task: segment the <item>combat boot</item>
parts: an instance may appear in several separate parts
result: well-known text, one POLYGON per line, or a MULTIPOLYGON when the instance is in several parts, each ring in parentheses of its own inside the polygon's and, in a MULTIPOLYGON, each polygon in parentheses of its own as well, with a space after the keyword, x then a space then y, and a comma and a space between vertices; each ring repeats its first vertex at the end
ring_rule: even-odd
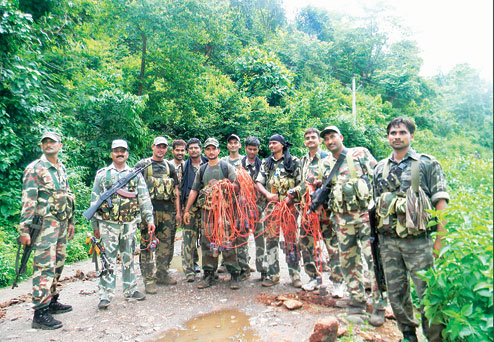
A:
POLYGON ((369 320, 369 323, 374 326, 377 327, 381 326, 384 324, 385 320, 385 310, 383 309, 374 309, 369 320))
POLYGON ((233 273, 231 273, 230 288, 230 289, 235 290, 240 288, 239 281, 239 274, 235 272, 233 273))
POLYGON ((59 321, 53 318, 49 311, 50 311, 49 307, 45 305, 45 307, 35 310, 32 324, 32 328, 36 329, 51 330, 57 329, 62 327, 62 323, 59 321))
POLYGON ((404 342, 418 342, 418 337, 417 339, 416 332, 414 331, 408 331, 406 332, 402 332, 403 336, 403 340, 400 341, 404 342))
POLYGON ((213 285, 215 281, 214 278, 214 272, 212 271, 204 271, 204 275, 202 280, 200 281, 199 282, 197 287, 198 289, 202 289, 207 288, 213 285))
POLYGON ((156 284, 161 285, 175 285, 177 284, 177 280, 172 277, 168 274, 166 274, 162 277, 159 277, 156 282, 156 284))
POLYGON ((270 287, 276 285, 280 283, 280 276, 278 275, 274 275, 272 276, 268 276, 264 281, 263 279, 262 286, 265 287, 270 287))
POLYGON ((58 303, 59 294, 53 296, 49 305, 49 313, 51 314, 55 314, 64 313, 72 311, 72 306, 70 305, 65 305, 59 302, 58 303))
POLYGON ((148 294, 156 294, 157 292, 157 288, 155 283, 153 282, 149 282, 151 283, 145 283, 145 293, 148 294))
POLYGON ((243 270, 241 271, 239 276, 238 279, 240 281, 244 281, 250 278, 251 275, 250 270, 251 269, 246 269, 248 270, 243 270))

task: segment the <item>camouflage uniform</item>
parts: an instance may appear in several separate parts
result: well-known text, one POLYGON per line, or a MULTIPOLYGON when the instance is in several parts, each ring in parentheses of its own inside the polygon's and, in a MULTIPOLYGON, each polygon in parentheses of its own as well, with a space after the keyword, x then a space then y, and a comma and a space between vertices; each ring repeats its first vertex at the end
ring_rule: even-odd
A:
MULTIPOLYGON (((153 257, 153 251, 147 248, 150 242, 146 220, 142 220, 140 224, 141 238, 139 259, 141 271, 145 285, 149 285, 154 284, 156 280, 160 282, 165 280, 168 274, 168 270, 173 257, 175 237, 177 227, 175 218, 176 214, 175 199, 175 187, 178 183, 177 175, 173 163, 165 160, 161 162, 155 161, 146 169, 142 173, 147 186, 153 207, 153 212, 154 222, 156 227, 155 231, 156 237, 159 241, 156 251, 156 274, 154 274, 155 261, 153 257)), ((137 168, 144 166, 150 162, 153 158, 148 158, 138 162, 134 167, 137 168)))
MULTIPOLYGON (((129 198, 116 194, 112 196, 113 207, 109 209, 105 201, 100 207, 91 221, 94 231, 99 229, 102 243, 112 268, 116 266, 117 253, 120 252, 122 263, 123 292, 125 297, 133 296, 137 286, 134 269, 134 254, 136 243, 137 224, 140 218, 139 213, 146 222, 154 224, 154 220, 152 212, 152 206, 146 184, 142 175, 138 175, 127 184, 123 189, 128 192, 135 194, 135 198, 129 198)), ((107 190, 121 178, 133 170, 127 165, 120 171, 112 164, 107 167, 101 169, 97 172, 93 186, 91 198, 91 205, 95 204, 103 192, 107 190)), ((99 289, 99 300, 111 300, 114 295, 116 283, 115 273, 108 273, 100 278, 99 289)))
MULTIPOLYGON (((200 209, 195 202, 191 207, 189 211, 190 215, 190 222, 188 225, 184 225, 182 232, 182 237, 183 241, 182 248, 182 268, 184 273, 186 277, 190 275, 194 275, 194 263, 198 261, 197 243, 199 232, 201 213, 200 209)), ((200 166, 195 167, 192 163, 192 166, 195 174, 197 174, 200 166)), ((187 204, 188 195, 185 201, 187 204)))
MULTIPOLYGON (((381 245, 381 254, 388 291, 388 297, 401 332, 414 332, 418 324, 413 313, 413 305, 410 293, 410 275, 413 280, 418 297, 421 300, 427 285, 416 273, 433 267, 433 242, 428 231, 423 231, 417 235, 400 233, 400 238, 397 233, 397 229, 406 219, 406 210, 400 209, 400 202, 406 203, 405 193, 411 185, 412 171, 412 162, 417 161, 419 166, 420 187, 433 206, 441 199, 448 201, 450 197, 446 191, 446 181, 441 167, 437 160, 430 156, 417 153, 411 148, 398 164, 392 156, 380 161, 376 167, 374 187, 375 188, 379 238, 381 245), (394 189, 383 185, 383 179, 389 179, 383 175, 387 163, 390 170, 399 165, 404 167, 394 189), (398 201, 399 197, 404 200, 398 201)), ((429 325, 422 306, 418 309, 422 316, 422 326, 425 335, 429 341, 442 341, 441 333, 443 325, 429 325)))
MULTIPOLYGON (((288 174, 285 169, 283 164, 284 156, 277 160, 272 157, 274 156, 270 156, 263 160, 260 171, 255 181, 260 183, 270 192, 278 195, 280 201, 284 200, 289 190, 299 185, 301 181, 301 176, 300 163, 297 157, 291 156, 296 166, 293 174, 288 174), (267 170, 266 165, 268 158, 273 158, 273 163, 271 170, 267 170)), ((268 276, 271 278, 279 276, 280 271, 279 262, 279 256, 280 226, 271 229, 278 231, 278 236, 273 235, 268 228, 266 243, 266 256, 268 268, 268 276)), ((288 266, 289 274, 292 280, 300 279, 300 264, 297 255, 293 258, 286 254, 286 261, 288 266)), ((269 216, 269 211, 264 214, 269 216)), ((273 208, 271 206, 267 208, 273 208)))
MULTIPOLYGON (((235 249, 237 256, 237 260, 242 272, 250 273, 249 259, 250 259, 248 252, 248 236, 244 237, 240 237, 235 240, 235 245, 242 245, 235 249)), ((240 155, 238 159, 232 159, 228 156, 223 157, 222 160, 227 162, 231 165, 237 170, 241 166, 241 162, 244 156, 240 155)))
MULTIPOLYGON (((177 165, 174 160, 175 159, 173 159, 169 161, 175 168, 176 173, 178 182, 177 184, 180 185, 182 181, 183 174, 185 161, 183 159, 180 164, 177 165)), ((180 187, 179 185, 179 189, 180 191, 180 187)))
MULTIPOLYGON (((259 215, 259 219, 256 225, 254 232, 254 238, 256 249, 256 270, 262 274, 267 274, 266 244, 264 233, 264 225, 261 221, 261 216, 264 211, 266 207, 266 202, 264 197, 259 196, 257 203, 257 207, 259 215)), ((255 164, 250 163, 246 157, 245 166, 244 167, 251 177, 255 184, 255 182, 259 171, 256 171, 255 164)), ((246 247, 247 251, 248 254, 248 247, 246 247)), ((242 258, 239 255, 239 259, 242 258)), ((241 261, 239 260, 239 264, 241 261)))
POLYGON ((41 231, 36 241, 32 241, 33 245, 33 306, 35 310, 48 306, 52 298, 58 294, 57 285, 64 266, 66 251, 68 224, 73 224, 74 196, 70 190, 64 165, 59 162, 58 167, 47 160, 46 156, 42 155, 40 159, 36 160, 27 166, 24 172, 22 194, 22 207, 19 231, 21 235, 29 235, 29 226, 33 223, 33 218, 37 215, 42 216, 42 226, 41 231))
MULTIPOLYGON (((373 171, 377 162, 366 148, 356 147, 347 150, 347 155, 331 182, 332 189, 329 200, 329 207, 332 213, 330 218, 336 225, 340 256, 340 263, 344 279, 353 300, 363 304, 366 300, 364 282, 363 265, 361 255, 365 257, 371 275, 374 298, 378 307, 382 307, 386 304, 380 298, 377 288, 377 284, 373 275, 373 263, 370 244, 370 229, 368 209, 369 203, 372 197, 370 182, 373 176, 373 171), (350 166, 348 160, 352 160, 352 164, 350 166)), ((323 183, 329 176, 330 172, 337 160, 331 156, 324 160, 325 169, 323 183)))
MULTIPOLYGON (((333 230, 333 225, 329 219, 330 212, 325 202, 324 207, 325 214, 320 217, 320 226, 323 239, 328 251, 331 270, 331 279, 340 282, 343 280, 341 270, 339 264, 339 259, 337 235, 333 230)), ((293 189, 297 193, 304 203, 305 199, 305 194, 307 190, 306 181, 311 183, 318 179, 322 179, 324 170, 323 161, 328 155, 324 155, 322 151, 317 151, 312 160, 309 153, 308 153, 301 158, 302 179, 305 180, 299 186, 293 189)), ((300 231, 301 236, 300 240, 301 250, 305 271, 311 278, 315 278, 319 274, 314 259, 315 253, 314 236, 307 235, 301 226, 300 231)))
MULTIPOLYGON (((210 182, 214 180, 221 180, 225 178, 222 171, 221 162, 214 166, 207 165, 201 180, 201 175, 200 171, 197 172, 192 189, 199 192, 199 196, 197 200, 197 205, 203 209, 201 214, 202 226, 200 241, 202 253, 202 267, 205 272, 215 272, 218 266, 218 256, 211 248, 210 242, 207 237, 205 232, 210 230, 212 228, 207 226, 207 218, 210 213, 208 209, 208 205, 205 201, 206 195, 211 188, 210 182)), ((234 274, 238 274, 240 270, 237 259, 235 249, 230 249, 226 248, 222 252, 224 263, 229 273, 234 274)), ((228 179, 234 183, 236 176, 235 168, 229 164, 225 164, 228 166, 228 179)))

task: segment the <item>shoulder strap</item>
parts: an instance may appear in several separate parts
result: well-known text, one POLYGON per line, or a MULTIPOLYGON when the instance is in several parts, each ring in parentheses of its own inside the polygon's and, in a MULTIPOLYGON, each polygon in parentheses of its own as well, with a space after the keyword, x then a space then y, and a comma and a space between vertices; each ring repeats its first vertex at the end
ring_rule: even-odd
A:
POLYGON ((222 171, 223 177, 224 178, 228 178, 228 163, 226 161, 220 160, 220 166, 222 171))
POLYGON ((199 171, 199 178, 201 184, 203 181, 203 179, 204 173, 208 165, 208 163, 205 163, 201 165, 199 171))
POLYGON ((357 178, 356 170, 353 157, 351 154, 352 150, 350 149, 349 149, 346 156, 346 159, 348 166, 350 172, 351 178, 357 178))
POLYGON ((385 179, 388 177, 390 170, 390 161, 389 156, 386 160, 385 164, 383 168, 383 171, 382 178, 385 179))
POLYGON ((420 184, 419 169, 419 161, 417 160, 412 160, 411 163, 411 182, 412 190, 416 193, 418 192, 420 184))

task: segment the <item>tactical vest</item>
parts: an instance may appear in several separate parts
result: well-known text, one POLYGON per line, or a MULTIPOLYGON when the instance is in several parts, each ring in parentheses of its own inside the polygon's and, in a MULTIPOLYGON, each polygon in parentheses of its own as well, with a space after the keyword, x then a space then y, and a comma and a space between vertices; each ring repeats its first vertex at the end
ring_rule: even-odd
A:
POLYGON ((55 186, 55 188, 48 186, 42 186, 39 190, 38 200, 41 206, 47 207, 49 212, 60 221, 68 220, 72 218, 75 204, 75 196, 69 191, 67 187, 62 188, 58 181, 55 171, 51 168, 47 168, 55 186))
MULTIPOLYGON (((206 185, 200 190, 197 201, 197 207, 201 208, 205 210, 211 210, 212 208, 211 198, 210 194, 212 190, 211 186, 206 185)), ((222 173, 223 179, 228 178, 228 162, 220 159, 219 163, 222 173)), ((209 164, 205 163, 200 166, 199 171, 199 179, 201 185, 203 182, 204 174, 209 164)))
MULTIPOLYGON (((387 234, 396 235, 401 238, 405 238, 409 236, 416 236, 425 233, 428 229, 428 223, 432 215, 426 211, 432 209, 431 201, 420 186, 419 160, 412 160, 410 165, 411 169, 411 185, 405 192, 397 191, 389 192, 391 191, 384 192, 377 198, 376 205, 376 213, 378 217, 378 231, 383 234, 387 234)), ((390 160, 388 158, 384 166, 382 175, 383 179, 387 179, 390 171, 390 160)), ((401 183, 395 188, 400 189, 401 183)))
POLYGON ((144 175, 150 196, 151 200, 165 200, 163 201, 171 200, 175 198, 175 183, 174 179, 170 177, 170 169, 169 165, 167 161, 163 163, 167 169, 163 175, 157 177, 153 176, 153 169, 152 164, 144 171, 144 175))
MULTIPOLYGON (((103 220, 109 221, 113 221, 122 223, 134 221, 139 214, 139 210, 137 194, 137 188, 138 182, 137 177, 131 180, 127 185, 127 191, 136 196, 130 197, 125 197, 117 193, 111 196, 112 207, 111 209, 105 200, 98 210, 98 212, 103 220)), ((103 184, 105 191, 111 188, 113 185, 111 178, 111 169, 107 169, 105 180, 103 184)))
POLYGON ((281 201, 286 197, 288 190, 289 190, 295 187, 295 179, 291 175, 286 172, 280 172, 280 169, 276 166, 273 170, 269 170, 269 179, 267 183, 268 188, 272 194, 278 194, 281 201))
POLYGON ((362 177, 358 177, 356 171, 355 162, 349 149, 346 156, 346 160, 350 174, 350 178, 344 183, 337 183, 333 185, 330 197, 330 202, 331 210, 338 213, 359 211, 362 210, 367 210, 370 201, 372 197, 370 182, 367 175, 364 174, 362 177))

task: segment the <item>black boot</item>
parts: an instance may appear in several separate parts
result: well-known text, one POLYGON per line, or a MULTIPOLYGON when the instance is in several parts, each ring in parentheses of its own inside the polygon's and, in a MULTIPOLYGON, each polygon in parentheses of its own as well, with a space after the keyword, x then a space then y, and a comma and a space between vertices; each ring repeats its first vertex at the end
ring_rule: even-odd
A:
POLYGON ((58 302, 59 293, 58 295, 53 296, 51 301, 49 305, 49 313, 52 314, 64 313, 72 311, 72 306, 70 305, 65 305, 61 303, 58 302))
POLYGON ((233 272, 232 274, 231 272, 230 289, 235 290, 240 288, 239 281, 239 273, 235 272, 233 272))
POLYGON ((213 285, 215 281, 214 272, 215 271, 204 271, 204 276, 202 280, 198 283, 198 289, 202 289, 207 288, 213 285))
POLYGON ((403 336, 403 340, 401 341, 412 342, 418 342, 418 337, 417 339, 416 332, 414 331, 408 331, 406 332, 402 332, 403 336))
POLYGON ((53 318, 49 311, 49 307, 45 305, 45 307, 35 310, 32 324, 32 328, 36 329, 51 330, 57 329, 62 327, 62 323, 59 321, 53 318))

